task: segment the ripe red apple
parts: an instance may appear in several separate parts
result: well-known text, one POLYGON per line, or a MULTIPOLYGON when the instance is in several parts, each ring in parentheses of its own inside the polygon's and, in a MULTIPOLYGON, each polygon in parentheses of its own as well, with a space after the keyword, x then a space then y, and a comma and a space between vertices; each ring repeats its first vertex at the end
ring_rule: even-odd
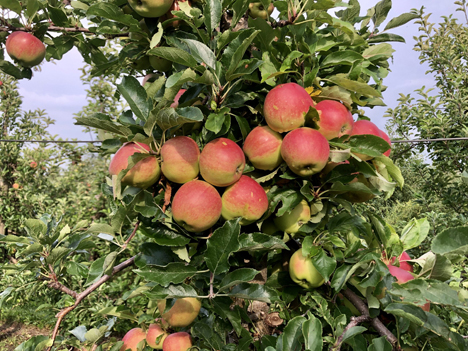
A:
POLYGON ((30 163, 30 167, 32 168, 36 168, 38 164, 36 163, 38 162, 32 161, 30 163))
POLYGON ((186 92, 186 89, 180 89, 179 91, 174 98, 174 102, 170 105, 170 107, 177 108, 179 104, 179 100, 182 95, 186 92))
POLYGON ((165 314, 164 312, 166 305, 166 300, 158 300, 158 309, 161 314, 163 319, 172 327, 187 327, 195 320, 199 313, 201 306, 201 302, 195 298, 188 297, 184 298, 177 299, 172 307, 165 314))
MULTIPOLYGON (((145 189, 157 182, 160 176, 160 168, 157 160, 155 156, 152 156, 140 161, 129 170, 122 180, 122 184, 145 189)), ((116 153, 111 160, 109 167, 109 173, 112 175, 117 175, 128 166, 128 158, 135 153, 142 153, 151 151, 149 145, 137 142, 125 143, 116 153)))
POLYGON ((171 334, 165 339, 165 340, 163 344, 163 351, 186 351, 192 347, 191 337, 189 333, 183 332, 179 332, 171 334))
POLYGON ((149 56, 149 61, 152 68, 160 72, 167 72, 171 70, 172 66, 172 62, 164 58, 163 58, 156 56, 149 56))
POLYGON ((148 345, 154 349, 162 349, 163 347, 163 343, 165 339, 168 335, 161 327, 159 324, 150 324, 147 331, 146 337, 146 341, 148 345), (157 342, 157 340, 160 335, 162 335, 159 342, 157 342))
POLYGON ((20 189, 18 188, 20 187, 18 183, 14 183, 12 186, 12 188, 16 189, 20 189))
MULTIPOLYGON (((404 251, 399 257, 399 260, 400 268, 409 272, 413 272, 413 266, 408 262, 407 261, 411 260, 411 258, 408 254, 408 253, 404 251)), ((396 257, 392 257, 388 263, 389 265, 393 265, 396 259, 396 257)))
POLYGON ((253 179, 244 175, 238 181, 227 188, 222 197, 222 215, 224 219, 228 220, 242 216, 241 225, 251 224, 261 218, 268 208, 268 199, 265 190, 253 179))
POLYGON ((241 176, 245 166, 245 157, 241 148, 232 140, 225 138, 218 138, 206 144, 200 155, 200 172, 203 178, 212 185, 220 187, 226 187, 236 182, 241 176))
POLYGON ((325 281, 313 264, 312 259, 308 257, 303 256, 301 248, 292 255, 289 264, 289 271, 291 279, 296 283, 304 288, 309 289, 316 288, 324 284, 325 281))
MULTIPOLYGON (((386 141, 387 141, 390 146, 391 146, 391 141, 388 135, 383 131, 379 129, 379 136, 386 141)), ((382 154, 388 157, 390 156, 391 152, 391 148, 382 154)))
POLYGON ((274 223, 278 229, 290 234, 298 232, 302 225, 306 223, 310 220, 311 216, 310 207, 306 201, 302 200, 292 211, 274 219, 274 223))
POLYGON ((168 11, 172 4, 174 0, 128 0, 129 4, 135 12, 143 17, 147 17, 152 18, 159 17, 163 15, 168 11))
POLYGON ((290 131, 303 126, 305 122, 305 117, 309 110, 310 106, 314 106, 314 103, 312 99, 305 89, 296 83, 287 83, 276 86, 268 93, 265 99, 264 106, 264 117, 269 127, 273 130, 281 133, 290 131))
POLYGON ((249 6, 249 13, 250 17, 254 18, 261 18, 265 20, 268 20, 269 16, 270 16, 274 9, 274 6, 271 2, 267 9, 265 9, 261 2, 256 2, 254 3, 250 3, 249 6))
POLYGON ((193 232, 201 232, 210 228, 217 222, 221 215, 222 207, 221 197, 216 189, 211 185, 203 181, 197 180, 193 180, 182 185, 176 193, 172 202, 172 212, 174 220, 188 231, 193 232))
POLYGON ((326 166, 329 157, 330 149, 327 139, 316 130, 306 127, 293 130, 284 137, 281 149, 281 154, 291 171, 302 177, 310 176, 319 172, 326 166))
POLYGON ((249 160, 256 169, 267 170, 272 170, 279 166, 283 160, 281 156, 281 152, 282 136, 267 126, 258 126, 250 132, 245 140, 243 147, 243 151, 249 160))
POLYGON ((24 67, 32 67, 40 64, 43 60, 45 56, 46 50, 45 46, 38 38, 31 34, 26 32, 17 31, 10 34, 7 39, 5 44, 8 55, 14 60, 24 67))
MULTIPOLYGON (((372 134, 370 135, 380 136, 380 130, 375 124, 370 121, 366 120, 359 120, 354 123, 353 128, 350 134, 350 136, 372 134)), ((366 155, 365 155, 357 153, 354 154, 364 161, 367 161, 373 158, 373 157, 366 155)))
POLYGON ((124 343, 120 350, 121 351, 126 351, 128 348, 132 351, 137 351, 137 345, 142 341, 146 339, 146 332, 144 331, 140 328, 134 328, 132 329, 126 333, 122 340, 124 343))
POLYGON ((196 178, 199 172, 199 162, 200 152, 197 143, 191 138, 184 136, 178 136, 169 140, 161 147, 161 171, 168 180, 180 184, 185 183, 196 178))
POLYGON ((318 130, 327 140, 338 138, 344 135, 349 135, 353 128, 354 121, 351 113, 344 105, 337 101, 331 100, 323 100, 316 105, 315 107, 319 114, 320 118, 317 122, 318 130))

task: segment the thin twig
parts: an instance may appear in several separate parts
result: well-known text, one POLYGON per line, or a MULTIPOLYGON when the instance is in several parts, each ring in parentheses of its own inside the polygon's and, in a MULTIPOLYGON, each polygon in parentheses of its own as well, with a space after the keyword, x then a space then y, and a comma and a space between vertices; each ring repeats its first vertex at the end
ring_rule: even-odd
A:
POLYGON ((137 221, 131 234, 128 238, 124 243, 122 247, 122 251, 125 250, 128 244, 132 239, 135 235, 140 223, 140 221, 137 221))
POLYGON ((345 328, 342 333, 337 340, 332 350, 335 351, 340 351, 342 342, 346 332, 353 327, 354 327, 362 323, 371 321, 371 317, 367 315, 360 315, 362 316, 355 317, 355 316, 351 317, 350 322, 345 328))
MULTIPOLYGON (((86 28, 80 27, 65 27, 53 26, 49 26, 47 30, 56 32, 75 33, 83 33, 87 34, 98 35, 95 33, 86 28)), ((33 28, 21 27, 14 27, 9 25, 4 27, 0 27, 0 32, 20 31, 27 32, 33 32, 34 30, 33 28)), ((103 35, 108 38, 126 37, 130 34, 127 31, 126 33, 110 34, 103 35)))

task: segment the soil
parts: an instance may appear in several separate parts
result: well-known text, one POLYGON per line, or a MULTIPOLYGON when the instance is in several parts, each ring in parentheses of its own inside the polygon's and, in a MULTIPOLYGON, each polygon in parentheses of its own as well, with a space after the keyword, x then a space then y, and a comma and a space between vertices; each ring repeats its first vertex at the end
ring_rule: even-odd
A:
POLYGON ((15 322, 8 322, 0 321, 0 351, 13 351, 18 345, 34 336, 41 335, 49 335, 52 331, 45 329, 40 329, 32 325, 26 325, 15 322))

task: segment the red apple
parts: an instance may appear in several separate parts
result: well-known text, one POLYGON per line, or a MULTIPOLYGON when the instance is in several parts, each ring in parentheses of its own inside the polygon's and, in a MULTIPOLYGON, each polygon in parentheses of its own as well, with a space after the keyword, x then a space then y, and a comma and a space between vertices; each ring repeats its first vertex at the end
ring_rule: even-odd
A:
POLYGON ((13 189, 19 189, 19 187, 20 187, 18 183, 14 183, 12 186, 13 189))
POLYGON ((281 156, 281 152, 282 136, 267 126, 258 126, 250 132, 244 142, 243 149, 244 153, 255 168, 263 170, 272 170, 279 166, 283 160, 281 156))
POLYGON ((38 38, 31 34, 26 32, 17 31, 10 34, 7 39, 5 44, 8 55, 14 60, 24 67, 32 67, 40 64, 43 60, 45 56, 46 50, 45 46, 38 38))
POLYGON ((226 187, 236 182, 241 176, 245 166, 245 157, 243 151, 236 143, 229 139, 225 138, 218 138, 206 144, 200 155, 200 173, 205 180, 211 184, 220 187, 226 187))
POLYGON ((174 0, 128 0, 129 4, 136 13, 143 17, 147 17, 152 18, 159 17, 163 15, 168 11, 172 4, 174 0))
POLYGON ((303 126, 305 122, 305 117, 309 110, 310 106, 314 106, 314 103, 312 99, 305 89, 296 83, 287 83, 276 86, 268 93, 265 99, 264 106, 264 117, 269 127, 273 130, 281 133, 290 131, 303 126))
POLYGON ((164 340, 168 336, 166 332, 163 330, 159 324, 150 324, 147 331, 146 337, 146 341, 148 345, 154 349, 162 349, 164 340), (161 336, 158 343, 157 341, 159 336, 161 336))
POLYGON ((227 188, 222 197, 222 215, 224 219, 228 220, 239 217, 242 217, 241 224, 246 225, 254 222, 261 218, 268 208, 268 199, 265 190, 256 181, 249 177, 243 175, 238 181, 227 188))
POLYGON ((331 100, 323 100, 316 105, 315 107, 319 114, 320 118, 317 122, 318 130, 327 140, 338 138, 344 135, 349 135, 353 128, 354 121, 351 113, 344 105, 337 101, 331 100))
MULTIPOLYGON (((367 120, 359 120, 354 123, 353 128, 350 134, 350 136, 359 135, 365 135, 369 134, 371 135, 380 136, 380 129, 373 123, 367 120)), ((355 155, 359 157, 361 160, 366 161, 371 160, 373 157, 366 155, 355 153, 355 155)))
POLYGON ((32 168, 36 168, 37 166, 37 162, 33 161, 30 162, 30 167, 32 168))
POLYGON ((256 2, 254 3, 250 3, 249 6, 249 16, 255 19, 257 18, 261 18, 265 20, 268 20, 269 16, 270 16, 274 9, 274 5, 271 2, 267 9, 265 9, 261 2, 256 2))
POLYGON ((211 185, 203 181, 193 180, 181 186, 176 193, 172 202, 172 212, 174 220, 188 231, 195 232, 201 232, 210 228, 217 222, 221 215, 222 207, 222 203, 221 198, 217 190, 211 185))
MULTIPOLYGON (((379 131, 379 136, 386 141, 387 141, 390 146, 391 146, 391 141, 389 137, 384 131, 380 130, 379 131)), ((391 148, 382 154, 388 157, 390 156, 391 152, 391 148)))
POLYGON ((173 182, 182 184, 187 182, 196 178, 199 172, 199 162, 200 152, 197 143, 191 138, 184 136, 178 136, 169 140, 161 147, 161 171, 167 179, 173 182))
POLYGON ((179 91, 174 98, 174 102, 170 105, 170 107, 177 108, 179 104, 179 100, 182 95, 186 92, 186 89, 180 89, 179 91))
MULTIPOLYGON (((160 178, 160 168, 157 160, 155 156, 150 156, 136 163, 127 173, 122 180, 123 184, 135 187, 143 188, 147 188, 155 183, 160 178)), ((128 158, 136 153, 143 153, 151 151, 149 145, 137 142, 125 143, 116 153, 111 160, 109 167, 109 173, 112 175, 117 175, 128 166, 128 158)))
POLYGON ((303 256, 302 249, 299 249, 291 256, 289 264, 289 271, 291 279, 296 283, 304 288, 309 289, 316 288, 324 284, 325 280, 313 264, 312 259, 308 257, 303 256))
POLYGON ((126 333, 122 340, 124 343, 120 350, 121 351, 126 351, 128 348, 132 351, 137 351, 137 345, 142 341, 146 339, 146 332, 144 331, 140 328, 135 328, 133 329, 132 329, 126 333))
MULTIPOLYGON (((408 254, 408 253, 404 251, 399 257, 399 260, 400 268, 405 270, 409 272, 413 272, 413 266, 408 262, 407 261, 411 260, 411 258, 408 254)), ((390 266, 391 264, 392 266, 396 259, 396 257, 392 257, 389 262, 390 266)))
POLYGON ((330 149, 327 139, 316 130, 306 127, 302 127, 294 130, 287 134, 283 140, 281 148, 281 154, 291 171, 302 177, 310 176, 319 172, 326 166, 329 157, 330 149))
POLYGON ((164 313, 166 305, 166 300, 158 300, 158 308, 164 320, 172 327, 187 327, 195 320, 199 313, 201 306, 201 302, 196 298, 186 297, 188 298, 183 298, 177 299, 172 307, 168 311, 164 313))
POLYGON ((186 351, 192 347, 191 337, 189 333, 183 332, 179 332, 171 334, 164 340, 163 347, 163 351, 186 351))

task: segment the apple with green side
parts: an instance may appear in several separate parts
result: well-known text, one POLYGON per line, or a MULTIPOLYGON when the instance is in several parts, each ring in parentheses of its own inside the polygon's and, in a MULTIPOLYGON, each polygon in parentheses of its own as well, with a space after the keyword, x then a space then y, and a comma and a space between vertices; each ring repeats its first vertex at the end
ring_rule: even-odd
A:
POLYGON ((161 313, 163 320, 167 322, 171 327, 187 327, 195 320, 199 313, 201 306, 201 302, 195 298, 188 297, 184 298, 177 299, 172 307, 166 312, 164 312, 166 307, 166 300, 159 300, 157 304, 160 313, 161 313))
POLYGON ((201 153, 199 162, 200 168, 200 172, 205 181, 215 186, 222 187, 228 186, 239 180, 245 167, 245 158, 244 153, 240 147, 232 140, 225 138, 217 138, 206 144, 201 153))
POLYGON ((315 267, 313 263, 311 258, 304 256, 301 248, 292 255, 289 264, 289 272, 292 280, 299 285, 307 289, 317 288, 324 284, 325 280, 319 272, 315 267))
POLYGON ((165 14, 169 9, 173 3, 173 0, 128 0, 128 3, 135 12, 141 16, 151 18, 159 17, 165 14))
POLYGON ((15 61, 22 66, 28 68, 39 65, 45 57, 46 49, 42 41, 30 33, 19 31, 15 31, 8 36, 5 45, 8 55, 15 61))
MULTIPOLYGON (((359 135, 373 135, 381 137, 380 136, 380 130, 375 124, 370 121, 366 120, 359 120, 354 123, 353 128, 350 134, 349 133, 350 136, 359 135)), ((353 153, 362 160, 365 161, 371 160, 374 157, 358 153, 353 153)))
POLYGON ((265 8, 261 2, 257 2, 253 3, 249 3, 249 16, 255 19, 258 18, 263 18, 261 19, 267 20, 272 13, 274 9, 274 7, 273 3, 270 3, 270 4, 266 10, 265 8))
POLYGON ((159 349, 160 351, 163 347, 163 343, 165 339, 168 335, 163 329, 160 324, 159 324, 154 323, 149 325, 146 335, 146 341, 148 345, 154 349, 159 349), (159 342, 158 340, 159 337, 159 342))
POLYGON ((186 136, 179 136, 172 138, 165 142, 161 149, 161 171, 167 179, 173 182, 181 184, 189 182, 198 176, 199 172, 199 162, 200 152, 197 143, 192 139, 186 136))
POLYGON ((281 164, 283 160, 281 154, 282 136, 267 126, 258 126, 249 133, 244 141, 243 150, 249 160, 256 169, 265 170, 273 170, 281 164))
POLYGON ((163 351, 187 351, 193 346, 192 343, 190 334, 189 334, 185 332, 179 332, 171 334, 164 340, 163 347, 163 351))
MULTIPOLYGON (((159 178, 161 173, 158 161, 155 156, 150 156, 136 163, 127 173, 122 180, 122 184, 145 189, 154 184, 159 178)), ((112 175, 117 175, 128 166, 128 158, 136 153, 149 153, 150 149, 149 145, 138 142, 130 142, 124 144, 116 153, 112 158, 109 167, 109 173, 112 175)))
POLYGON ((306 201, 302 200, 295 208, 279 217, 274 218, 274 223, 278 229, 287 233, 292 234, 298 232, 303 224, 307 223, 311 219, 311 214, 310 207, 306 201))
POLYGON ((269 127, 273 130, 280 133, 287 132, 303 126, 305 123, 305 119, 310 107, 315 105, 312 99, 305 89, 296 83, 287 83, 285 84, 281 84, 272 89, 266 96, 263 110, 265 119, 269 127))
POLYGON ((329 158, 330 150, 328 140, 318 131, 311 128, 304 127, 293 130, 284 137, 281 147, 281 153, 282 157, 292 172, 302 177, 308 177, 321 171, 327 164, 329 158))
POLYGON ((210 184, 206 182, 198 180, 192 180, 181 186, 174 196, 172 203, 172 211, 173 219, 180 225, 188 231, 198 233, 206 230, 210 228, 217 222, 221 215, 222 207, 222 202, 221 197, 216 189, 210 184))
POLYGON ((251 224, 261 218, 268 208, 268 199, 265 190, 254 180, 248 176, 242 175, 240 179, 235 183, 229 186, 222 195, 222 215, 224 219, 228 220, 240 217, 242 218, 240 224, 243 225, 251 224))
POLYGON ((139 328, 134 328, 132 329, 126 333, 122 340, 124 342, 121 348, 120 347, 120 351, 126 351, 128 348, 132 351, 137 351, 137 347, 139 343, 145 340, 146 340, 146 333, 143 329, 139 328))
POLYGON ((318 131, 328 140, 341 137, 341 136, 350 134, 353 128, 354 122, 351 112, 340 102, 332 100, 323 100, 316 105, 315 107, 319 115, 319 119, 316 123, 318 131))

